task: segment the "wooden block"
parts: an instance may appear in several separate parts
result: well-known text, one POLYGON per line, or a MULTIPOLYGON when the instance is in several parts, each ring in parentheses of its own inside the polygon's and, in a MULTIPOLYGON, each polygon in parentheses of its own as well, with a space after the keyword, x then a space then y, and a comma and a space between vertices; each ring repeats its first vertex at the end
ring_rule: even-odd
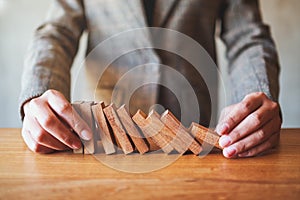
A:
POLYGON ((146 119, 146 114, 144 113, 140 110, 137 111, 137 112, 132 118, 134 121, 140 128, 143 132, 147 138, 149 138, 167 154, 173 151, 173 147, 169 144, 168 140, 161 134, 160 129, 159 127, 156 127, 156 123, 152 123, 152 121, 148 116, 146 119))
POLYGON ((198 141, 202 143, 205 142, 216 147, 220 149, 222 149, 223 148, 219 146, 219 140, 220 136, 218 134, 211 130, 205 127, 193 122, 190 127, 189 130, 192 134, 198 141))
POLYGON ((162 114, 161 118, 160 118, 163 123, 176 134, 176 137, 180 137, 179 138, 182 142, 184 145, 184 147, 188 147, 195 155, 197 155, 202 151, 202 147, 201 146, 188 132, 188 131, 173 114, 168 110, 167 110, 162 114))
POLYGON ((184 153, 188 149, 188 145, 184 145, 186 144, 179 138, 181 137, 176 137, 176 134, 169 128, 160 120, 160 115, 155 111, 153 110, 149 113, 148 118, 150 119, 154 129, 161 134, 176 151, 180 153, 184 153))
POLYGON ((104 102, 100 102, 92 106, 92 110, 94 118, 96 122, 97 128, 95 131, 96 135, 97 133, 98 135, 101 140, 103 148, 106 154, 112 154, 116 152, 111 135, 103 112, 103 109, 105 106, 104 102))
POLYGON ((109 124, 110 124, 113 131, 114 135, 116 139, 120 145, 124 153, 127 154, 132 153, 134 150, 132 145, 118 117, 113 104, 110 104, 110 105, 103 109, 103 111, 108 120, 109 124))
POLYGON ((131 137, 132 140, 135 146, 141 155, 149 151, 149 148, 145 141, 144 136, 140 133, 130 116, 125 107, 125 105, 122 105, 117 111, 117 113, 123 126, 129 137, 131 137))
MULTIPOLYGON (((79 116, 81 116, 80 107, 80 103, 81 105, 82 101, 77 101, 73 103, 72 102, 72 106, 76 112, 77 112, 79 116)), ((73 153, 78 154, 83 154, 84 152, 83 147, 79 148, 81 149, 75 149, 74 148, 73 153)))
POLYGON ((94 132, 94 121, 92 113, 91 106, 95 103, 91 102, 84 102, 80 104, 80 108, 81 116, 85 121, 92 131, 93 135, 92 139, 88 141, 82 140, 83 141, 84 149, 84 154, 93 154, 95 153, 95 149, 94 132))

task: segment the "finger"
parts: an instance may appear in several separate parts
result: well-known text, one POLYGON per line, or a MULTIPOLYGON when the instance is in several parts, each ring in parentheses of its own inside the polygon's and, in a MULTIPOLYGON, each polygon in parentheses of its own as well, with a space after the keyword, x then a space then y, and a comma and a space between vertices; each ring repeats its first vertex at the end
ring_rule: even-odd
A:
POLYGON ((30 132, 27 130, 23 128, 22 131, 22 136, 24 141, 30 150, 37 153, 50 153, 54 152, 54 150, 39 144, 36 142, 34 140, 31 136, 30 132))
POLYGON ((234 157, 233 156, 246 151, 260 144, 269 139, 272 135, 280 130, 280 119, 278 118, 274 118, 267 123, 261 128, 252 133, 248 136, 229 146, 223 149, 223 155, 228 158, 234 157))
POLYGON ((280 131, 271 136, 268 140, 257 146, 253 148, 237 155, 240 157, 251 157, 259 155, 273 148, 279 144, 280 136, 280 131))
MULTIPOLYGON (((270 108, 269 104, 263 104, 260 108, 253 112, 249 115, 242 121, 227 135, 223 135, 220 139, 219 141, 219 145, 224 148, 238 141, 252 133, 259 129, 269 121, 277 115, 276 110, 270 108)), ((279 116, 275 119, 279 120, 279 116)), ((280 124, 280 120, 276 123, 280 124)))
POLYGON ((227 134, 238 124, 247 116, 258 108, 262 105, 263 97, 264 93, 252 93, 254 94, 247 95, 243 100, 243 101, 237 104, 232 109, 224 118, 218 125, 216 128, 217 133, 221 135, 226 134, 227 134))
POLYGON ((79 138, 68 128, 61 122, 49 107, 47 103, 43 100, 37 98, 30 101, 29 108, 32 113, 38 122, 44 130, 45 130, 54 137, 64 144, 71 148, 80 148, 81 144, 81 142, 79 138))
POLYGON ((32 137, 37 143, 49 148, 61 151, 64 150, 68 150, 69 148, 69 147, 65 145, 51 135, 41 127, 35 118, 30 115, 27 115, 25 119, 24 117, 24 124, 30 131, 30 133, 32 137))
POLYGON ((47 96, 49 105, 59 117, 61 117, 79 136, 85 140, 90 140, 92 137, 92 132, 90 128, 86 123, 78 114, 71 105, 65 98, 62 94, 58 92, 53 90, 50 90, 45 93, 45 96, 47 96))

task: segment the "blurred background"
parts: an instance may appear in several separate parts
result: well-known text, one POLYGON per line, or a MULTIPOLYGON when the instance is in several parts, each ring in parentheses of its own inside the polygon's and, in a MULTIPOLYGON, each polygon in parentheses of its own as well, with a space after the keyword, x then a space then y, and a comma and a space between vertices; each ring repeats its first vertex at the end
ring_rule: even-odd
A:
MULTIPOLYGON (((34 30, 44 19, 50 4, 52 0, 0 0, 0 127, 21 127, 21 123, 18 108, 18 98, 20 90, 20 82, 23 65, 23 62, 27 47, 34 30)), ((281 85, 280 98, 283 114, 283 127, 287 128, 300 127, 300 77, 300 58, 299 54, 300 50, 300 28, 299 24, 300 14, 300 1, 296 0, 260 0, 263 17, 264 21, 271 26, 272 33, 278 48, 281 67, 280 83, 281 85)), ((75 74, 83 59, 86 36, 81 39, 81 47, 73 65, 72 73, 75 74)), ((221 41, 217 39, 219 62, 218 64, 223 72, 226 70, 226 60, 224 57, 224 47, 221 41)), ((220 98, 220 106, 224 105, 224 101, 220 98)))

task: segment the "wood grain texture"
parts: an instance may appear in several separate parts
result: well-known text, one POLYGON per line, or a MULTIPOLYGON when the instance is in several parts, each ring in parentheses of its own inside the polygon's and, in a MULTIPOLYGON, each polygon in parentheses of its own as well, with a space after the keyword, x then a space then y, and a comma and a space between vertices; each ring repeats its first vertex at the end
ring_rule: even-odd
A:
POLYGON ((191 151, 196 155, 198 155, 202 150, 202 148, 198 142, 189 134, 187 130, 173 114, 168 110, 166 110, 161 116, 161 121, 171 130, 176 134, 176 138, 177 137, 181 140, 184 145, 184 147, 188 147, 190 151, 191 151))
POLYGON ((169 143, 167 139, 162 135, 160 133, 160 128, 162 127, 157 127, 157 124, 152 122, 152 120, 148 117, 145 116, 147 115, 140 110, 137 111, 137 112, 132 118, 134 121, 139 127, 143 132, 147 139, 149 138, 149 141, 153 141, 159 148, 163 150, 163 152, 167 153, 167 154, 171 153, 174 149, 169 143))
MULTIPOLYGON (((80 117, 81 115, 81 113, 80 104, 84 102, 82 101, 75 101, 77 102, 73 102, 72 105, 73 109, 77 112, 80 117)), ((84 152, 84 148, 82 147, 78 149, 75 149, 74 148, 73 153, 78 154, 83 154, 84 152)), ((82 144, 82 141, 81 142, 82 144)))
POLYGON ((149 151, 149 147, 146 142, 143 135, 140 133, 129 114, 125 107, 125 105, 124 105, 117 109, 117 113, 124 128, 127 133, 127 134, 132 140, 135 146, 141 155, 149 151))
MULTIPOLYGON (((280 144, 278 148, 262 156, 245 159, 227 159, 223 157, 221 152, 215 152, 201 158, 193 155, 183 155, 173 164, 160 170, 149 173, 137 174, 124 173, 107 167, 95 159, 94 155, 81 155, 70 152, 64 152, 44 155, 31 152, 26 146, 22 139, 20 129, 0 129, 0 199, 68 199, 76 200, 89 199, 197 199, 201 198, 206 199, 279 199, 298 200, 300 195, 300 129, 286 129, 281 132, 280 144)), ((141 156, 146 157, 151 154, 146 154, 141 156)), ((119 155, 110 155, 109 157, 119 155)), ((161 156, 170 157, 165 155, 161 156)))
POLYGON ((95 153, 94 129, 95 128, 94 121, 92 113, 91 107, 93 104, 93 102, 84 102, 80 104, 79 105, 80 111, 82 119, 85 121, 92 131, 93 135, 93 137, 88 141, 82 139, 82 142, 84 146, 84 154, 91 154, 95 153))
POLYGON ((196 123, 192 123, 189 129, 192 134, 201 144, 204 142, 214 146, 220 149, 222 149, 223 148, 219 146, 219 140, 220 136, 218 134, 211 130, 207 128, 196 123))
POLYGON ((95 121, 96 119, 97 129, 94 131, 98 134, 102 144, 104 150, 106 154, 112 154, 116 152, 110 132, 104 115, 103 110, 103 109, 105 106, 104 102, 100 102, 92 106, 92 110, 94 117, 95 121))
POLYGON ((176 137, 176 134, 170 129, 160 120, 160 116, 156 111, 152 110, 149 114, 147 118, 150 120, 154 130, 158 132, 158 134, 162 135, 166 140, 177 152, 182 154, 183 153, 187 151, 188 147, 179 137, 176 137))
POLYGON ((128 154, 133 152, 134 150, 132 145, 121 123, 118 117, 114 107, 114 104, 110 104, 110 105, 104 108, 103 111, 113 131, 115 138, 120 145, 121 148, 125 154, 128 154))

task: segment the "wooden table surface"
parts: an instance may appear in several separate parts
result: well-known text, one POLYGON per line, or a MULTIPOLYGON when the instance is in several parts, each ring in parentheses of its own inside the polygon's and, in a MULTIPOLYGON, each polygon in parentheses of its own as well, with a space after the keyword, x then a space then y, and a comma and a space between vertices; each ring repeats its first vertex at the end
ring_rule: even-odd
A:
POLYGON ((0 129, 0 199, 165 199, 169 198, 176 199, 294 199, 300 199, 300 129, 290 129, 282 130, 280 147, 264 156, 244 159, 225 159, 221 153, 213 153, 201 158, 191 155, 184 155, 171 165, 160 170, 149 173, 136 174, 122 172, 109 168, 102 164, 91 155, 78 155, 67 152, 45 155, 41 155, 30 152, 26 147, 21 138, 20 129, 0 129))

